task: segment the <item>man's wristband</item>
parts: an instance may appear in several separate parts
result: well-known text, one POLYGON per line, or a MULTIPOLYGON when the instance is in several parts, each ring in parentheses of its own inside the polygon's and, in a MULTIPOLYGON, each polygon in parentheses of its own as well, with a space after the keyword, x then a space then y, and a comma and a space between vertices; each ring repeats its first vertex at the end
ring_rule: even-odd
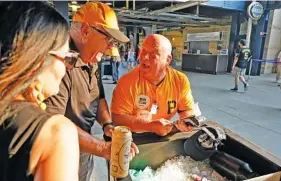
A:
POLYGON ((112 125, 113 127, 113 123, 111 122, 107 122, 103 124, 102 127, 103 132, 105 128, 105 127, 109 125, 112 125))

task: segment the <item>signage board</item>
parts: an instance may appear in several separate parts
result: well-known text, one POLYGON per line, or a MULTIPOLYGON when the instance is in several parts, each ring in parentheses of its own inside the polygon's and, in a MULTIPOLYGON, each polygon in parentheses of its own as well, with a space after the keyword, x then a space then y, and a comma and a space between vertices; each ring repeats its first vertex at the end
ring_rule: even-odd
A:
POLYGON ((195 33, 187 34, 187 39, 185 40, 189 42, 192 41, 217 41, 221 40, 221 32, 210 32, 206 33, 195 33))
POLYGON ((208 6, 221 8, 226 9, 240 11, 244 11, 245 9, 245 4, 246 0, 242 0, 236 1, 238 0, 232 0, 228 1, 226 0, 208 0, 210 1, 200 4, 203 5, 208 6))

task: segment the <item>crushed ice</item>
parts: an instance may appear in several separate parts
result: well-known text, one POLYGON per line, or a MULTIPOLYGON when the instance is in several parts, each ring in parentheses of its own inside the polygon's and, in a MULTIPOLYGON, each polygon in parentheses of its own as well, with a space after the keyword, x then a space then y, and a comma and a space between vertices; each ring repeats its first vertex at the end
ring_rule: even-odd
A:
POLYGON ((132 178, 133 181, 191 181, 196 180, 191 178, 193 174, 197 175, 201 177, 205 180, 216 181, 226 181, 226 179, 222 177, 215 171, 211 168, 209 164, 209 160, 201 162, 195 161, 189 157, 187 156, 179 156, 172 159, 168 160, 160 167, 156 170, 151 169, 151 167, 147 167, 142 171, 138 171, 131 169, 130 170, 130 174, 132 178))

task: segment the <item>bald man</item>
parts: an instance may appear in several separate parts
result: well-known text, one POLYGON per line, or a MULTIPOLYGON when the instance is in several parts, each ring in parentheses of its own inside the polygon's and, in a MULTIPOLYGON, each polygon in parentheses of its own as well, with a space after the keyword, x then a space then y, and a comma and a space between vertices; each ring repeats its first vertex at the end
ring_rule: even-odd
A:
POLYGON ((190 131, 190 129, 183 121, 179 120, 174 124, 169 120, 178 112, 180 118, 192 117, 193 115, 194 100, 190 88, 190 84, 186 75, 170 67, 169 65, 172 59, 171 53, 172 47, 170 41, 164 36, 156 34, 152 34, 145 38, 142 45, 139 56, 140 61, 140 65, 120 78, 113 93, 111 108, 113 122, 117 125, 124 125, 130 127, 133 132, 152 132, 162 136, 168 134, 172 129, 173 125, 175 125, 180 131, 190 131))

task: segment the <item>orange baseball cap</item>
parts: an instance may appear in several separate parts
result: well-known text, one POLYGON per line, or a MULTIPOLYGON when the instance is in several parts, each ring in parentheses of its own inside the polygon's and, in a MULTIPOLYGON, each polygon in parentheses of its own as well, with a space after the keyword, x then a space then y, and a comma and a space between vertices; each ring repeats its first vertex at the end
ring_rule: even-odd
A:
POLYGON ((89 24, 93 26, 101 28, 107 32, 107 34, 111 36, 118 41, 122 43, 126 43, 130 41, 127 36, 122 33, 119 29, 117 18, 115 13, 114 10, 107 5, 103 3, 99 2, 87 2, 76 12, 72 19, 73 22, 79 22, 83 23, 84 22, 89 24))

